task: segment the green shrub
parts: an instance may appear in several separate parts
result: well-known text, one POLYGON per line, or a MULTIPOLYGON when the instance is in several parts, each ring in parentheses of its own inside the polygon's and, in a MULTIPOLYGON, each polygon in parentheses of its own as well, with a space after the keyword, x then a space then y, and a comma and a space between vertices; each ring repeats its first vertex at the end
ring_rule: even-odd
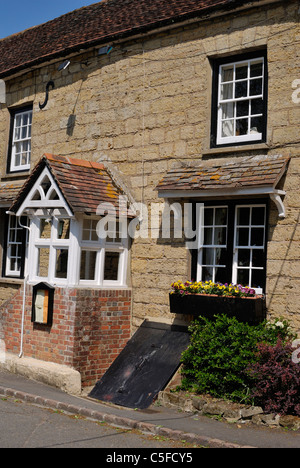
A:
POLYGON ((220 398, 225 398, 235 401, 250 402, 250 390, 253 385, 253 377, 244 370, 257 360, 257 344, 263 342, 274 346, 279 338, 284 342, 289 340, 292 336, 289 330, 288 323, 284 321, 278 321, 272 324, 265 322, 255 326, 240 322, 235 318, 230 318, 225 315, 221 315, 212 320, 201 317, 190 326, 191 340, 189 348, 183 353, 182 358, 183 367, 182 374, 183 375, 181 388, 198 393, 207 394, 220 398), (276 323, 281 324, 276 327, 276 323))

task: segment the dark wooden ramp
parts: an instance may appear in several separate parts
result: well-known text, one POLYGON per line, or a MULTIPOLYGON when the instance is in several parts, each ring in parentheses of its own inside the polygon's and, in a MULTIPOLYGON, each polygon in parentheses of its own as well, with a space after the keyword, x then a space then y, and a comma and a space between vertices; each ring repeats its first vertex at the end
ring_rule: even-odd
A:
POLYGON ((181 354, 189 346, 190 338, 187 327, 172 326, 160 323, 145 321, 136 332, 123 350, 88 396, 99 400, 113 403, 124 407, 144 409, 150 406, 157 395, 168 383, 180 365, 181 354))

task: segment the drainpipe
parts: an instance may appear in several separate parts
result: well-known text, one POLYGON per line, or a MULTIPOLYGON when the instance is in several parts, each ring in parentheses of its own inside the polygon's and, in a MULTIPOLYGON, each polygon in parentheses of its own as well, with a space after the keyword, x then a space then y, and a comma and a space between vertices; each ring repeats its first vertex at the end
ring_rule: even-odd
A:
MULTIPOLYGON (((18 357, 21 358, 23 355, 23 347, 24 327, 25 314, 26 296, 26 287, 28 279, 28 275, 24 277, 23 294, 22 316, 21 325, 20 352, 18 357)), ((21 227, 28 230, 30 233, 30 228, 21 224, 21 219, 22 218, 18 217, 18 222, 20 226, 21 227)), ((6 214, 16 216, 16 214, 12 212, 8 211, 7 210, 6 214)))
POLYGON ((23 298, 22 314, 21 331, 21 337, 20 350, 19 357, 20 359, 23 355, 23 345, 24 327, 25 312, 26 298, 26 285, 28 280, 28 276, 27 275, 24 279, 24 283, 23 298))

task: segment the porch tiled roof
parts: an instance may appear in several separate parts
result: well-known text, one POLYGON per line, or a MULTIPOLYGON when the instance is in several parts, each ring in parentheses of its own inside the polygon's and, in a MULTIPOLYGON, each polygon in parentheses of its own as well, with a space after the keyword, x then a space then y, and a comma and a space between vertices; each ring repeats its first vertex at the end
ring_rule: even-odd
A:
POLYGON ((0 183, 0 206, 5 205, 10 203, 15 199, 21 188, 21 185, 17 183, 13 182, 3 182, 5 183, 0 183))
MULTIPOLYGON (((81 8, 48 22, 13 35, 0 41, 0 78, 4 77, 28 67, 57 57, 61 57, 84 48, 140 33, 165 25, 177 23, 184 20, 208 14, 217 10, 232 10, 244 4, 250 4, 249 0, 103 0, 104 1, 81 8)), ((261 1, 259 0, 252 0, 251 4, 261 1)))
POLYGON ((107 202, 114 206, 115 212, 119 215, 119 197, 122 193, 115 183, 103 164, 67 157, 45 154, 35 168, 32 173, 23 186, 11 208, 15 213, 20 206, 46 165, 48 167, 71 210, 75 213, 81 213, 96 214, 99 204, 107 202))
POLYGON ((203 161, 197 166, 176 168, 168 172, 158 184, 157 190, 161 192, 166 191, 211 191, 215 191, 216 195, 221 189, 226 190, 241 189, 259 187, 269 187, 276 188, 287 167, 289 158, 280 156, 251 156, 239 158, 203 161))

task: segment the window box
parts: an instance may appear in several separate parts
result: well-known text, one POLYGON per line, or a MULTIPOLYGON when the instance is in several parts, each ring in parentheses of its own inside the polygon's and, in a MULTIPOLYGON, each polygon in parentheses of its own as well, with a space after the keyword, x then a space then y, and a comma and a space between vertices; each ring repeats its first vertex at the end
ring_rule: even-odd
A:
POLYGON ((199 316, 203 316, 211 320, 215 315, 224 314, 230 317, 235 317, 242 322, 247 322, 251 324, 256 324, 262 321, 266 318, 266 309, 264 296, 256 294, 254 289, 239 285, 215 283, 211 281, 201 282, 192 282, 188 281, 185 283, 178 281, 172 284, 172 292, 170 295, 170 303, 171 313, 199 316))
POLYGON ((201 294, 185 294, 187 295, 169 294, 170 308, 170 312, 174 314, 192 315, 196 318, 202 316, 212 320, 215 315, 221 314, 225 314, 229 317, 235 317, 240 321, 245 323, 246 322, 253 325, 262 322, 266 317, 266 312, 265 299, 263 296, 245 297, 224 296, 201 294))

